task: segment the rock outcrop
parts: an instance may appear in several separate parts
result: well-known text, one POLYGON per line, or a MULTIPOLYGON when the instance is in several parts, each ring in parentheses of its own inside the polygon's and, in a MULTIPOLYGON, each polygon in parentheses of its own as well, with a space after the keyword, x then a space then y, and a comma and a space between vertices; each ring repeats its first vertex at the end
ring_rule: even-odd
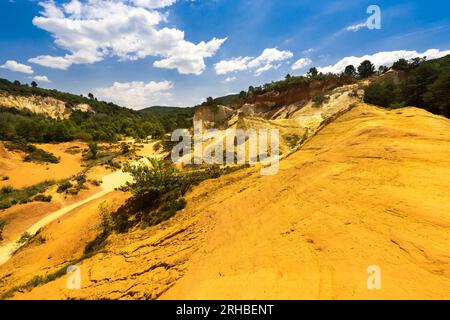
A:
POLYGON ((20 110, 27 111, 37 114, 45 115, 54 119, 65 119, 69 118, 72 112, 76 110, 87 112, 93 112, 92 108, 87 104, 81 104, 70 107, 63 101, 50 97, 46 97, 34 95, 28 96, 16 96, 0 92, 0 108, 15 108, 20 110))

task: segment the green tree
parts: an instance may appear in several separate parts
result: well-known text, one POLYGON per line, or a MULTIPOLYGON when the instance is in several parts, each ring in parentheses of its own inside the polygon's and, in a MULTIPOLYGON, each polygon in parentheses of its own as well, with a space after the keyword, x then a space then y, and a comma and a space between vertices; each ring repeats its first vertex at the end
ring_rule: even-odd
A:
POLYGON ((179 171, 170 163, 160 159, 154 158, 148 158, 150 164, 146 165, 142 164, 138 165, 128 165, 124 167, 124 171, 130 173, 133 178, 133 182, 127 182, 127 186, 136 198, 138 198, 159 196, 173 189, 177 186, 179 179, 179 171))
POLYGON ((368 60, 366 60, 362 62, 358 68, 358 73, 360 78, 366 78, 371 76, 374 75, 375 71, 375 66, 368 60))
POLYGON ((407 60, 403 58, 402 58, 392 64, 394 65, 391 67, 395 70, 400 71, 406 71, 410 69, 410 66, 407 60))
POLYGON ((443 115, 449 118, 450 116, 450 69, 445 69, 441 74, 435 82, 428 86, 428 91, 423 95, 423 99, 425 103, 425 108, 433 113, 443 115))
POLYGON ((126 143, 122 143, 121 146, 121 153, 125 155, 129 153, 131 149, 130 150, 130 145, 126 143))
POLYGON ((311 79, 313 79, 317 77, 318 75, 318 71, 316 67, 313 67, 312 69, 311 67, 307 74, 307 77, 311 79))
POLYGON ((344 73, 345 75, 355 77, 357 75, 356 68, 352 65, 348 65, 345 69, 344 73))
POLYGON ((383 74, 387 72, 389 69, 388 67, 384 66, 379 66, 378 71, 379 74, 383 74))
POLYGON ((98 153, 98 147, 97 143, 93 141, 88 144, 89 151, 90 153, 91 159, 97 159, 98 153))
POLYGON ((402 98, 400 88, 396 85, 392 79, 388 79, 388 80, 380 82, 375 82, 371 84, 366 88, 365 93, 364 102, 378 105, 384 107, 396 107, 401 105, 402 98))
POLYGON ((32 88, 37 88, 38 86, 38 84, 34 81, 32 81, 31 84, 32 88))

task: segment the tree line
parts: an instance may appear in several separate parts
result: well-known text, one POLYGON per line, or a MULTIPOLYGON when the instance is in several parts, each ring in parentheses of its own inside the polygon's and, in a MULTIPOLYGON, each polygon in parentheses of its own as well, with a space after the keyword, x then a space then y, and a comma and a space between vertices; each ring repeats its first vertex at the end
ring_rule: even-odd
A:
POLYGON ((94 112, 84 112, 77 110, 73 111, 68 119, 56 119, 13 108, 0 108, 0 140, 23 140, 29 142, 63 142, 78 139, 89 141, 116 141, 125 136, 141 139, 148 137, 160 138, 178 128, 191 128, 194 110, 190 108, 147 109, 143 111, 136 111, 98 100, 91 94, 87 97, 78 96, 53 90, 38 88, 37 84, 30 86, 24 85, 17 81, 13 82, 0 78, 0 91, 15 96, 35 95, 52 97, 65 102, 68 107, 84 103, 89 104, 94 112))
POLYGON ((432 113, 450 118, 450 55, 442 58, 433 60, 426 61, 425 58, 419 59, 417 58, 409 61, 402 59, 393 64, 392 69, 398 71, 400 76, 396 78, 392 76, 383 78, 370 84, 365 91, 365 102, 389 108, 398 108, 408 106, 412 106, 422 108, 432 113))

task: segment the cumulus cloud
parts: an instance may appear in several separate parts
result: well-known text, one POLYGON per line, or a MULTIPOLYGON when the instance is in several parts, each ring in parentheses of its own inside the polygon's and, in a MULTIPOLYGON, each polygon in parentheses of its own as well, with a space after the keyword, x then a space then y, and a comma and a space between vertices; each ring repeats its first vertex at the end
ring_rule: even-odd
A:
POLYGON ((262 52, 260 56, 256 57, 241 57, 235 58, 228 60, 223 60, 219 62, 214 65, 215 70, 217 75, 222 75, 233 72, 249 70, 254 70, 256 76, 262 73, 279 67, 281 62, 289 59, 293 57, 293 53, 287 50, 283 51, 279 50, 276 48, 267 48, 262 52))
POLYGON ((385 66, 390 67, 395 62, 402 58, 408 60, 417 57, 427 57, 427 59, 434 59, 442 57, 450 54, 450 50, 442 51, 438 49, 430 49, 424 52, 410 51, 403 50, 395 51, 380 52, 370 55, 366 55, 359 57, 352 56, 344 58, 337 62, 336 64, 320 68, 317 68, 319 72, 326 73, 339 73, 344 71, 346 66, 351 65, 355 66, 356 68, 365 60, 369 60, 376 66, 374 67, 385 66))
POLYGON ((308 66, 312 63, 312 60, 308 58, 300 58, 300 59, 296 61, 296 62, 292 64, 291 68, 293 69, 291 70, 298 70, 304 68, 308 66))
POLYGON ((197 44, 185 40, 183 31, 175 28, 159 27, 159 24, 167 20, 167 15, 156 10, 172 5, 176 0, 89 0, 85 1, 73 0, 64 4, 57 4, 52 0, 38 3, 42 6, 41 16, 33 18, 33 24, 38 27, 51 33, 55 39, 55 45, 69 52, 62 56, 43 55, 29 59, 30 62, 48 67, 66 70, 73 64, 91 64, 101 61, 107 57, 116 56, 122 61, 142 59, 150 56, 161 58, 153 64, 159 68, 177 69, 181 74, 201 74, 206 67, 204 59, 214 56, 226 39, 214 38, 208 42, 203 41, 197 44))
POLYGON ((166 7, 170 6, 176 2, 176 0, 133 0, 132 2, 137 6, 139 6, 150 9, 157 9, 166 7))
POLYGON ((47 82, 47 83, 51 82, 48 78, 47 76, 38 76, 38 75, 32 78, 35 80, 41 82, 47 82))
POLYGON ((123 83, 115 81, 111 87, 99 88, 94 91, 98 97, 105 100, 112 101, 120 105, 136 108, 142 108, 157 105, 166 104, 167 101, 171 99, 172 95, 170 91, 173 87, 173 83, 169 81, 165 81, 157 82, 151 81, 147 83, 140 81, 135 81, 131 82, 127 82, 123 83))
POLYGON ((32 68, 32 67, 17 62, 13 60, 8 60, 2 65, 0 67, 11 71, 24 73, 29 74, 33 74, 34 72, 32 68))
POLYGON ((235 58, 228 60, 223 60, 219 62, 214 65, 215 70, 217 75, 222 75, 233 72, 240 71, 244 71, 248 69, 248 63, 254 58, 250 57, 237 57, 239 58, 235 58))
POLYGON ((228 77, 223 81, 226 83, 228 83, 233 82, 237 80, 237 77, 228 77))

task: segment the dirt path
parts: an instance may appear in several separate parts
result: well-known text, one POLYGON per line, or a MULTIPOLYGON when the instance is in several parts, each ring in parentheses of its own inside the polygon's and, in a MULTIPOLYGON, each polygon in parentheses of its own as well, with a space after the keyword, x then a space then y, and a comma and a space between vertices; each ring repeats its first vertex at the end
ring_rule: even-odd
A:
MULTIPOLYGON (((35 235, 38 231, 40 229, 75 209, 84 205, 103 196, 126 183, 131 177, 130 175, 120 170, 106 176, 102 180, 102 191, 99 192, 85 199, 60 209, 46 216, 30 227, 25 231, 31 235, 35 235)), ((12 253, 22 246, 18 242, 19 238, 18 238, 0 247, 0 266, 6 262, 11 258, 12 253)))

